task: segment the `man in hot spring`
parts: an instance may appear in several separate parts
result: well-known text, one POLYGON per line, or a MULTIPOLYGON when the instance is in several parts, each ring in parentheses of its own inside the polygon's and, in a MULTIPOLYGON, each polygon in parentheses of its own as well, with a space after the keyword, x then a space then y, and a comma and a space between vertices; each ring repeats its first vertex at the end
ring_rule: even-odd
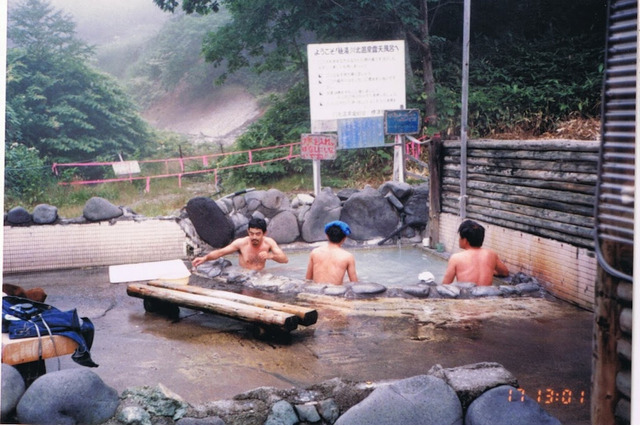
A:
POLYGON ((326 224, 324 229, 328 239, 328 244, 314 249, 310 254, 306 275, 306 279, 312 280, 317 283, 328 283, 338 285, 342 285, 345 274, 347 274, 351 282, 358 282, 354 256, 341 246, 352 232, 347 223, 340 221, 334 221, 326 224))

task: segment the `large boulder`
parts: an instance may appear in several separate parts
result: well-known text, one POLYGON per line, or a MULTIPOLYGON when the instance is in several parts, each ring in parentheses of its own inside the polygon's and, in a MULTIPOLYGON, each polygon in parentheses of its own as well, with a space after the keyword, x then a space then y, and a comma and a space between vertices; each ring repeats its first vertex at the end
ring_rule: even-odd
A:
POLYGON ((31 223, 32 218, 30 213, 23 207, 17 206, 8 211, 7 216, 7 221, 12 225, 26 225, 31 223))
POLYGON ((397 230, 400 219, 398 213, 379 191, 367 186, 366 188, 353 195, 345 202, 340 216, 340 220, 346 222, 350 227, 352 231, 350 238, 357 240, 369 240, 378 237, 387 237, 397 230))
POLYGON ((1 416, 3 423, 7 423, 7 421, 11 415, 15 410, 18 403, 25 391, 26 387, 24 379, 15 367, 7 364, 2 364, 0 378, 1 376, 1 389, 0 394, 2 395, 1 402, 1 416))
POLYGON ((458 396, 462 404, 463 408, 467 408, 470 403, 486 391, 501 385, 518 386, 518 381, 513 375, 500 364, 495 362, 481 362, 468 365, 450 368, 442 368, 438 363, 430 369, 429 374, 433 375, 442 379, 454 389, 458 396))
POLYGON ((502 385, 487 391, 481 395, 469 405, 465 418, 465 424, 474 425, 497 425, 495 424, 510 425, 520 424, 527 425, 557 425, 562 423, 559 420, 543 410, 541 406, 527 395, 523 395, 518 389, 512 386, 502 385))
POLYGON ((383 196, 385 196, 390 193, 397 197, 401 201, 406 200, 413 192, 413 187, 407 183, 395 181, 389 181, 382 184, 378 189, 383 196))
POLYGON ((262 198, 261 202, 261 206, 258 207, 258 211, 262 213, 268 218, 272 218, 280 212, 284 210, 288 210, 290 207, 290 202, 286 194, 279 190, 271 188, 265 192, 262 198))
POLYGON ((72 368, 46 374, 36 379, 26 391, 17 406, 17 416, 20 423, 25 424, 101 424, 113 417, 119 404, 118 392, 105 384, 97 374, 87 368, 72 368))
POLYGON ((86 220, 97 222, 97 221, 110 220, 119 217, 123 215, 123 211, 120 207, 116 206, 104 198, 98 197, 91 197, 85 204, 83 212, 83 215, 86 220))
POLYGON ((281 191, 273 188, 268 190, 261 190, 248 192, 244 195, 245 203, 244 209, 238 209, 248 216, 252 216, 256 212, 260 212, 265 218, 271 218, 283 210, 288 210, 290 207, 290 202, 287 196, 281 191))
POLYGON ((404 211, 406 215, 405 219, 405 223, 427 223, 429 215, 428 207, 429 203, 429 188, 428 184, 423 184, 413 188, 411 195, 406 200, 404 203, 404 211))
POLYGON ((299 419, 293 406, 288 402, 284 400, 280 400, 273 405, 267 419, 265 423, 267 425, 293 425, 299 423, 299 419))
POLYGON ((453 389, 442 380, 433 376, 425 375, 420 375, 377 388, 365 399, 352 407, 339 417, 335 424, 390 424, 421 424, 425 425, 434 424, 462 424, 463 416, 462 406, 453 389))
POLYGON ((215 248, 221 248, 231 243, 234 237, 234 225, 228 217, 220 208, 214 200, 206 197, 195 197, 188 201, 186 208, 187 213, 199 237, 208 244, 215 248))
POLYGON ((33 222, 37 224, 49 224, 53 223, 57 220, 58 216, 58 211, 57 207, 51 205, 45 204, 39 204, 34 208, 32 216, 33 218, 33 222))
POLYGON ((302 227, 302 237, 304 241, 309 242, 326 241, 326 236, 324 232, 324 226, 329 222, 340 219, 341 205, 340 200, 333 192, 330 188, 324 188, 318 195, 305 217, 302 227))
POLYGON ((280 212, 271 219, 268 224, 267 235, 275 240, 278 244, 285 244, 294 242, 300 236, 300 232, 296 216, 292 211, 286 210, 280 212))
POLYGON ((254 211, 258 209, 262 203, 263 198, 267 191, 261 190, 256 190, 254 191, 248 192, 245 194, 243 196, 245 200, 246 208, 250 215, 254 211))
POLYGON ((315 197, 309 194, 297 194, 293 199, 291 202, 291 208, 296 209, 302 206, 311 205, 315 199, 315 197))

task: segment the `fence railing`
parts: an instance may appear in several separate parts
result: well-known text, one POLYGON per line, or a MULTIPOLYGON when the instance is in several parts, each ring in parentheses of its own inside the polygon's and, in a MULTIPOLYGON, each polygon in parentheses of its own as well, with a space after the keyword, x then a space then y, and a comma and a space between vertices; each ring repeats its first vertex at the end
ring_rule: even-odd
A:
MULTIPOLYGON (((203 174, 214 173, 214 183, 218 185, 218 173, 222 171, 245 167, 265 164, 278 161, 289 160, 300 157, 299 147, 301 142, 280 145, 225 153, 208 154, 193 156, 162 159, 143 160, 136 162, 142 167, 143 165, 164 164, 164 173, 150 174, 154 171, 150 167, 146 175, 131 174, 121 177, 87 180, 75 180, 67 182, 59 182, 59 185, 67 186, 72 185, 86 185, 141 180, 146 181, 145 192, 150 192, 151 179, 159 179, 177 177, 179 188, 182 183, 182 177, 203 174), (239 155, 246 155, 246 161, 238 164, 223 166, 208 167, 210 163, 226 157, 239 155), (288 150, 288 154, 273 158, 263 159, 256 159, 256 153, 278 150, 288 150), (204 168, 192 170, 187 170, 188 165, 201 164, 204 168)), ((62 168, 95 167, 112 167, 120 162, 114 161, 109 162, 67 163, 56 163, 52 164, 52 170, 55 175, 59 175, 62 168)))

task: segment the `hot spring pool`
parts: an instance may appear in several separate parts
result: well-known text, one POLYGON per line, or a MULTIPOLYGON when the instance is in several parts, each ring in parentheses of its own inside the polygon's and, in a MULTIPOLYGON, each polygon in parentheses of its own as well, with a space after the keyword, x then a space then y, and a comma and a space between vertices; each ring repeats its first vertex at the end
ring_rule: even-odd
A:
MULTIPOLYGON (((382 248, 347 248, 347 250, 354 254, 356 261, 356 269, 359 281, 364 282, 373 282, 381 284, 387 287, 397 287, 416 284, 420 273, 428 271, 433 274, 437 283, 441 282, 447 266, 447 261, 431 254, 419 247, 409 246, 399 247, 395 246, 382 248)), ((309 256, 311 249, 303 251, 286 251, 290 261, 286 264, 278 264, 271 262, 264 271, 277 275, 304 280, 309 256)))

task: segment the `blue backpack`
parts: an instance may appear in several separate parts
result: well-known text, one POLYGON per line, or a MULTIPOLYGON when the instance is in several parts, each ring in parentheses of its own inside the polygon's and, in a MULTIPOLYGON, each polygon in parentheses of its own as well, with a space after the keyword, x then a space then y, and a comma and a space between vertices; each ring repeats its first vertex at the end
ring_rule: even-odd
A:
POLYGON ((15 339, 31 337, 40 337, 50 335, 60 335, 70 338, 79 345, 72 356, 73 361, 87 367, 98 367, 91 358, 89 351, 93 343, 94 331, 93 323, 87 317, 79 318, 76 310, 62 311, 52 306, 16 296, 3 296, 2 301, 2 333, 8 333, 10 339, 15 339))

